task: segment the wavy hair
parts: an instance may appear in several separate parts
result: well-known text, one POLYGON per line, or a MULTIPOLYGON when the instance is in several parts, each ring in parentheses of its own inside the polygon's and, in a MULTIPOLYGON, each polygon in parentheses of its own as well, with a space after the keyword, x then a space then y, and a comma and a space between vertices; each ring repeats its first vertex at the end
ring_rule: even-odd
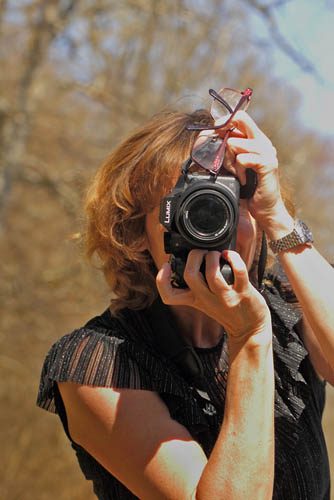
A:
MULTIPOLYGON (((96 254, 99 258, 105 278, 112 292, 112 298, 110 308, 113 314, 126 307, 132 309, 144 309, 154 301, 158 293, 155 282, 156 269, 150 253, 144 249, 146 240, 145 227, 146 216, 158 205, 161 199, 175 184, 175 175, 180 171, 182 164, 189 155, 198 133, 187 131, 186 126, 196 123, 209 124, 212 120, 207 110, 198 110, 193 113, 165 112, 155 116, 144 126, 126 140, 107 158, 98 171, 88 191, 86 199, 87 226, 86 233, 86 255, 91 259, 96 254)), ((281 181, 282 195, 289 212, 294 216, 291 183, 282 177, 281 181)), ((261 240, 259 232, 258 243, 258 250, 255 257, 253 271, 257 266, 261 240)), ((274 260, 268 259, 268 268, 274 260)))
POLYGON ((98 171, 88 191, 85 205, 87 217, 86 240, 86 254, 90 259, 96 254, 99 258, 105 278, 113 294, 110 309, 115 315, 121 308, 142 309, 150 305, 157 296, 155 280, 155 267, 149 252, 143 249, 145 242, 145 218, 158 204, 161 198, 172 188, 176 173, 180 171, 182 164, 189 155, 198 132, 191 132, 186 129, 188 125, 196 123, 211 124, 211 118, 208 110, 198 110, 193 113, 165 112, 153 117, 146 125, 131 136, 124 142, 107 158, 98 171))

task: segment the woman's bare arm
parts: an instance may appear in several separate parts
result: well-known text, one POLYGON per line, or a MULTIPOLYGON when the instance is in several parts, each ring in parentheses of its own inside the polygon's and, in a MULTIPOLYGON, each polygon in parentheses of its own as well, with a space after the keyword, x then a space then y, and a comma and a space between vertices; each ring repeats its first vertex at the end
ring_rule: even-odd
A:
POLYGON ((281 252, 279 256, 281 263, 302 308, 304 317, 302 332, 306 346, 309 350, 312 362, 317 372, 334 386, 334 270, 315 248, 304 245, 301 245, 293 249, 281 252))
POLYGON ((273 375, 271 343, 262 339, 270 337, 264 332, 260 342, 250 339, 231 348, 231 362, 227 387, 225 416, 220 434, 211 456, 207 459, 202 449, 185 428, 170 417, 168 410, 157 394, 147 391, 124 389, 95 388, 67 382, 58 384, 65 405, 70 434, 73 440, 87 450, 93 457, 137 496, 144 500, 175 499, 204 499, 233 499, 254 498, 261 500, 270 500, 272 496, 274 466, 273 409, 273 375))
MULTIPOLYGON (((314 246, 305 243, 279 253, 279 259, 302 309, 303 313, 303 319, 300 325, 300 331, 314 367, 320 376, 324 378, 333 385, 334 379, 334 269, 321 255, 314 246)), ((294 221, 282 204, 280 209, 265 230, 270 240, 276 240, 290 233, 294 226, 294 221)))
POLYGON ((139 498, 148 500, 171 499, 190 499, 207 461, 204 452, 184 427, 170 417, 168 409, 156 393, 142 390, 100 388, 85 386, 67 382, 58 384, 65 406, 71 438, 85 449, 107 470, 118 479, 139 498))
POLYGON ((234 275, 234 285, 228 286, 220 272, 218 252, 209 252, 206 256, 206 282, 200 272, 204 251, 192 250, 188 257, 184 275, 189 289, 181 291, 172 288, 170 282, 170 265, 163 266, 157 277, 157 285, 162 299, 167 303, 176 305, 187 304, 205 312, 224 326, 229 338, 230 363, 226 395, 226 405, 221 431, 209 460, 185 428, 170 417, 168 410, 157 394, 141 390, 95 388, 68 383, 58 384, 65 404, 71 438, 82 446, 108 470, 140 498, 152 500, 167 499, 186 499, 207 500, 217 499, 240 500, 246 497, 261 500, 272 499, 274 468, 274 426, 273 419, 274 381, 272 347, 272 330, 269 310, 263 298, 249 282, 247 270, 240 256, 234 252, 228 252, 226 256, 233 267, 234 275))
MULTIPOLYGON (((312 247, 305 245, 300 246, 281 252, 279 258, 303 310, 307 325, 304 329, 305 342, 310 350, 311 359, 317 359, 317 371, 328 379, 328 371, 326 367, 330 366, 334 372, 334 271, 322 256, 312 247)), ((290 233, 294 227, 294 221, 284 206, 281 194, 278 171, 278 162, 275 148, 246 112, 238 111, 232 121, 240 133, 239 137, 231 137, 227 142, 227 152, 231 171, 241 178, 245 168, 251 168, 257 173, 258 185, 254 195, 248 202, 248 208, 262 230, 264 230, 270 240, 277 240, 290 233)), ((334 375, 330 373, 329 378, 333 380, 334 375)))
POLYGON ((251 498, 259 500, 272 499, 274 471, 274 393, 273 360, 271 342, 256 343, 251 337, 242 347, 235 345, 230 347, 230 368, 227 389, 223 424, 217 441, 197 488, 198 499, 212 498, 233 500, 251 498))

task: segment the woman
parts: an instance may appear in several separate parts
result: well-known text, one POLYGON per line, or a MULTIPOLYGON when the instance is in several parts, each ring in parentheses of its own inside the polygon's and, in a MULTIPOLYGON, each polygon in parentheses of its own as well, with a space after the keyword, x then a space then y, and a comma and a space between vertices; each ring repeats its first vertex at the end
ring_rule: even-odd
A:
MULTIPOLYGON (((88 195, 87 253, 90 257, 97 252, 113 295, 110 308, 84 326, 59 340, 51 349, 44 364, 38 402, 41 407, 58 413, 87 479, 93 480, 95 494, 101 499, 277 499, 302 500, 329 499, 329 466, 321 425, 321 416, 324 404, 324 381, 334 382, 334 306, 333 302, 334 272, 312 245, 310 237, 299 240, 290 239, 296 222, 286 208, 280 188, 276 152, 269 140, 244 110, 233 113, 229 119, 224 166, 245 183, 245 168, 254 169, 259 183, 252 198, 241 201, 236 249, 222 252, 234 272, 234 283, 228 285, 220 271, 220 251, 190 250, 184 272, 187 289, 171 287, 171 267, 163 245, 163 228, 159 222, 159 202, 174 187, 184 160, 189 156, 198 133, 189 129, 213 124, 209 112, 198 111, 192 114, 165 113, 155 118, 121 145, 106 161, 98 173, 88 195), (168 353, 168 338, 180 337, 182 345, 192 346, 202 371, 201 386, 183 371, 184 363, 168 353), (281 269, 267 272, 262 284, 255 279, 262 230, 278 252, 281 269), (168 331, 164 348, 161 338, 168 331), (205 261, 205 277, 200 269, 205 261)), ((226 126, 214 132, 226 138, 226 126)), ((200 141, 205 141, 211 132, 202 132, 200 141)))

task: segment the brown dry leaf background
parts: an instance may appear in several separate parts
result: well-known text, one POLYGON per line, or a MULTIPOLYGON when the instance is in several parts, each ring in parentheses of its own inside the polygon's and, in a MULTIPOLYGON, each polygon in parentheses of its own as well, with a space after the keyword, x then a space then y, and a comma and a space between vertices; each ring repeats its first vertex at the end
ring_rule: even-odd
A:
MULTIPOLYGON (((249 86, 255 90, 250 112, 278 149, 280 162, 290 184, 295 186, 297 210, 313 229, 319 249, 330 261, 334 262, 333 187, 333 140, 306 129, 297 120, 298 94, 286 84, 271 76, 270 53, 260 49, 252 42, 246 14, 255 2, 218 0, 199 2, 149 0, 125 1, 88 0, 12 1, 0 0, 0 226, 1 277, 0 284, 0 376, 2 466, 0 472, 1 498, 8 500, 93 499, 90 484, 84 481, 71 448, 57 418, 35 407, 41 367, 45 355, 52 343, 107 307, 110 295, 98 271, 86 264, 81 239, 73 237, 83 230, 82 199, 86 187, 103 158, 132 130, 162 108, 185 109, 208 106, 207 88, 226 86, 243 89, 249 86)), ((329 389, 324 421, 333 477, 334 451, 334 389, 329 389)))

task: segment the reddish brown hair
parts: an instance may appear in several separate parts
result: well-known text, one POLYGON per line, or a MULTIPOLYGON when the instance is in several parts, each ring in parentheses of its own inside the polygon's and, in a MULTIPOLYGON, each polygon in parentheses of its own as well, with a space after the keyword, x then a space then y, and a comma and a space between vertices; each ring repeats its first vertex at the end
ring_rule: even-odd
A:
MULTIPOLYGON (((185 127, 196 122, 207 124, 211 122, 210 114, 205 110, 200 110, 191 114, 176 112, 166 112, 152 118, 147 124, 119 146, 106 160, 97 173, 87 195, 86 204, 87 219, 86 250, 89 259, 96 253, 101 261, 101 268, 113 294, 111 309, 114 314, 122 308, 141 309, 150 305, 157 295, 154 264, 149 252, 143 249, 145 242, 145 216, 158 205, 160 200, 174 186, 176 174, 180 171, 183 162, 189 155, 198 133, 188 131, 185 127)), ((294 213, 290 186, 286 182, 282 189, 283 198, 290 213, 294 213)), ((255 268, 257 264, 257 255, 254 262, 255 268)))
POLYGON ((142 250, 145 240, 145 216, 157 206, 161 198, 172 188, 176 173, 180 171, 182 164, 189 154, 198 133, 187 131, 186 126, 196 122, 208 124, 211 120, 209 113, 204 109, 191 114, 176 112, 166 112, 154 117, 143 127, 117 148, 106 160, 99 170, 87 194, 86 207, 88 222, 86 236, 86 252, 90 259, 96 252, 101 262, 101 267, 113 294, 111 309, 114 314, 122 308, 141 309, 152 303, 157 294, 154 275, 154 265, 149 253, 142 250))

